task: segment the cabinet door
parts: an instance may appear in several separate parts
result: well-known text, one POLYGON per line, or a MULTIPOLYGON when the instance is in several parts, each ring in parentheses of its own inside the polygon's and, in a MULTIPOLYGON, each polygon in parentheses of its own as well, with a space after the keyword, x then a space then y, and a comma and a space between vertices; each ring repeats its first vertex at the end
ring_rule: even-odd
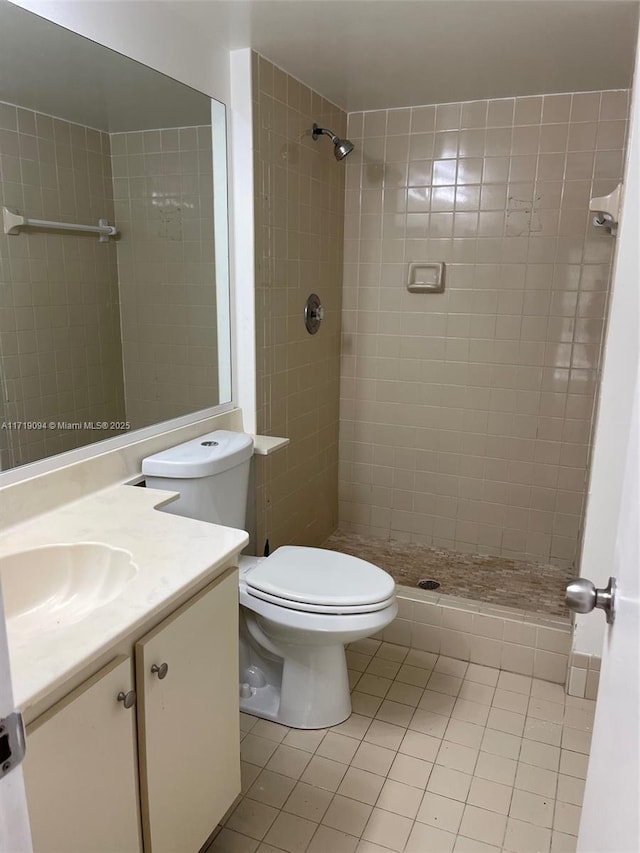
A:
POLYGON ((240 791, 238 683, 238 571, 233 571, 213 583, 136 644, 136 680, 139 691, 139 710, 138 715, 143 829, 146 853, 197 853, 240 791), (163 678, 150 670, 167 663, 168 668, 163 678))
POLYGON ((131 658, 119 657, 33 722, 27 729, 24 771, 34 853, 139 853, 141 846, 135 732, 135 707, 127 709, 117 695, 132 690, 131 658))

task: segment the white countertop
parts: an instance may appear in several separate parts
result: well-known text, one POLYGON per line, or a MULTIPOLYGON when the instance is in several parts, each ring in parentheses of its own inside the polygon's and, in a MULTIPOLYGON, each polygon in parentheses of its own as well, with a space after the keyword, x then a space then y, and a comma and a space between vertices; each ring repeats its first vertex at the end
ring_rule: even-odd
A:
POLYGON ((165 608, 204 580, 213 580, 248 543, 248 534, 242 531, 157 511, 177 497, 176 493, 122 485, 117 485, 70 503, 11 528, 0 536, 0 556, 45 545, 98 542, 130 551, 139 570, 118 598, 94 611, 87 619, 62 628, 53 629, 25 642, 8 635, 15 703, 23 711, 56 689, 165 608))

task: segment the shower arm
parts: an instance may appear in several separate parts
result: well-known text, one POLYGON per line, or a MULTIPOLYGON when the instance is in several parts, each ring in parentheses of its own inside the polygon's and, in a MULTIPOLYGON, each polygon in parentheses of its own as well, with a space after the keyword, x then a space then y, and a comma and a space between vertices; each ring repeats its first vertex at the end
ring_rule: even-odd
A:
POLYGON ((339 137, 332 132, 328 129, 319 127, 318 125, 314 123, 312 129, 312 136, 315 141, 320 135, 325 135, 329 136, 334 144, 336 144, 336 141, 340 141, 339 137))

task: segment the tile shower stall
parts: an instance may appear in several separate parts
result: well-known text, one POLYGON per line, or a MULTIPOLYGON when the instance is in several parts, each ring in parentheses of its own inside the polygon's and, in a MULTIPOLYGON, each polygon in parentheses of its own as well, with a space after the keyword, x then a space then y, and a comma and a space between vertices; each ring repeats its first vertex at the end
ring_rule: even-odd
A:
MULTIPOLYGON (((563 682, 572 635, 562 590, 577 568, 615 238, 604 228, 593 227, 589 199, 609 193, 622 180, 629 105, 628 90, 557 94, 346 113, 254 53, 253 72, 258 340, 258 430, 292 437, 291 447, 258 465, 257 480, 258 553, 267 537, 272 548, 287 543, 327 546, 382 564, 400 583, 401 617, 386 631, 385 641, 563 682), (405 288, 411 263, 445 263, 445 292, 416 295, 405 288), (353 140, 355 150, 340 164, 309 136, 314 120, 353 140), (309 339, 299 318, 307 295, 316 290, 325 304, 326 320, 320 334, 309 339), (430 593, 415 588, 423 578, 441 585, 430 593), (344 213, 344 242, 339 232, 344 213)), ((580 660, 580 695, 594 695, 598 661, 580 660)))

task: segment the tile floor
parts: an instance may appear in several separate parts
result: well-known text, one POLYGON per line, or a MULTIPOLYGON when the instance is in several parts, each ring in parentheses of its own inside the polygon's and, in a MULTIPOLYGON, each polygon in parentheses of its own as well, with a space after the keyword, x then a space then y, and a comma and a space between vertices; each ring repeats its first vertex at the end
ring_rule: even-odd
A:
POLYGON ((453 595, 498 605, 522 608, 525 600, 527 611, 569 618, 570 614, 564 603, 564 595, 567 582, 576 574, 576 570, 540 565, 530 561, 458 552, 395 540, 388 541, 337 529, 322 547, 356 556, 374 563, 390 573, 399 585, 415 588, 420 579, 432 579, 440 583, 439 593, 453 595))
POLYGON ((590 745, 595 702, 567 696, 559 685, 367 638, 348 647, 347 654, 352 690, 353 713, 346 722, 327 730, 300 731, 241 714, 243 793, 208 850, 212 853, 440 853, 489 853, 496 850, 512 853, 559 853, 574 851, 590 745))

